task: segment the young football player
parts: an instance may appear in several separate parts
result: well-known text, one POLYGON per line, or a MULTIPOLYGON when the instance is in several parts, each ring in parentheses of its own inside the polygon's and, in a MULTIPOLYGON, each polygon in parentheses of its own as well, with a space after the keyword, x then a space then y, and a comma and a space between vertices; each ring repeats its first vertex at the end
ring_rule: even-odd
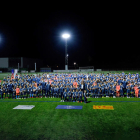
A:
POLYGON ((59 97, 59 86, 57 84, 56 91, 56 95, 58 99, 59 97))
POLYGON ((84 92, 84 103, 87 103, 86 91, 85 89, 84 92))
POLYGON ((75 90, 73 88, 72 97, 74 103, 75 101, 75 90))
POLYGON ((65 88, 64 94, 64 98, 63 103, 65 101, 66 103, 67 99, 67 90, 65 88))
POLYGON ((3 99, 3 93, 2 88, 3 88, 0 84, 0 91, 1 99, 3 99))
POLYGON ((106 97, 110 97, 108 95, 108 89, 109 87, 107 85, 107 81, 105 84, 105 91, 106 97))
MULTIPOLYGON (((94 93, 96 99, 98 96, 97 89, 98 87, 96 82, 94 88, 94 93)), ((87 96, 86 97, 87 99, 87 96)))
POLYGON ((54 98, 54 85, 51 84, 51 98, 54 98))
POLYGON ((24 99, 28 98, 27 97, 27 89, 25 85, 24 84, 23 91, 24 99))
POLYGON ((90 87, 89 82, 86 86, 87 96, 88 99, 89 97, 90 87))
POLYGON ((62 84, 61 83, 60 89, 61 101, 61 103, 63 98, 64 100, 63 91, 64 93, 64 88, 62 84))
POLYGON ((116 96, 119 97, 120 95, 120 86, 117 82, 116 89, 116 96))
POLYGON ((20 89, 17 85, 16 90, 16 99, 19 99, 20 89))
POLYGON ((22 99, 23 97, 23 89, 20 85, 20 98, 18 99, 22 99))
POLYGON ((102 97, 101 92, 101 85, 99 83, 98 90, 98 94, 97 98, 100 97, 102 97))
POLYGON ((105 91, 103 83, 101 87, 101 91, 102 99, 104 96, 104 89, 105 91))
POLYGON ((42 98, 44 93, 45 95, 46 93, 46 81, 45 83, 44 78, 42 84, 41 82, 42 88, 42 98))
POLYGON ((57 95, 57 88, 58 87, 54 86, 54 97, 58 96, 57 95))
POLYGON ((46 85, 46 92, 45 99, 46 97, 46 96, 50 98, 50 88, 51 86, 48 80, 48 83, 46 85))
POLYGON ((131 88, 131 97, 134 98, 134 83, 132 83, 131 88))
POLYGON ((116 98, 116 86, 114 82, 113 89, 113 98, 116 98))
POLYGON ((33 98, 33 86, 31 85, 29 86, 30 98, 33 98))
POLYGON ((130 98, 130 87, 129 82, 126 87, 127 98, 130 98))
POLYGON ((35 84, 33 86, 33 98, 37 97, 36 96, 36 89, 37 91, 35 84))
POLYGON ((42 88, 41 83, 39 83, 38 90, 39 97, 42 98, 42 92, 41 94, 42 88))
POLYGON ((11 80, 9 85, 8 83, 8 92, 10 95, 10 99, 12 97, 13 99, 13 85, 11 80))
POLYGON ((124 97, 123 92, 123 85, 124 84, 120 83, 120 96, 123 97, 124 97))
POLYGON ((71 88, 68 92, 69 102, 73 101, 72 100, 72 95, 71 88))
POLYGON ((90 88, 92 99, 94 96, 94 88, 93 83, 90 88))
POLYGON ((30 94, 30 88, 28 84, 27 86, 27 98, 29 98, 30 94))
POLYGON ((138 85, 136 84, 134 88, 135 92, 135 97, 138 98, 139 88, 138 90, 138 85))
POLYGON ((16 99, 16 88, 17 87, 13 86, 13 98, 16 99))
POLYGON ((78 100, 78 90, 77 88, 75 93, 76 95, 76 101, 78 102, 77 98, 78 100))
POLYGON ((81 89, 80 88, 79 95, 79 102, 83 103, 82 102, 82 97, 83 93, 81 89))

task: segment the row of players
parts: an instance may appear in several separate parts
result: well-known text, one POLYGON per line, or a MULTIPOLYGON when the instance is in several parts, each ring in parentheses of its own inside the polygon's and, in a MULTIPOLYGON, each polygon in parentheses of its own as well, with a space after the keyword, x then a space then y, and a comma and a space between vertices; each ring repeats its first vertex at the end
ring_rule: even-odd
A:
POLYGON ((122 84, 122 83, 119 84, 117 83, 113 85, 103 85, 95 83, 95 85, 89 86, 88 86, 89 84, 88 83, 86 88, 82 88, 78 86, 77 87, 77 88, 73 86, 62 86, 64 85, 57 86, 51 85, 48 83, 44 88, 40 83, 38 87, 36 83, 32 86, 33 85, 26 85, 18 87, 13 85, 11 81, 10 84, 9 83, 6 87, 3 83, 2 87, 1 85, 0 88, 1 97, 2 99, 4 94, 7 99, 8 97, 8 93, 12 99, 15 94, 17 99, 19 96, 27 98, 28 97, 43 97, 43 94, 45 94, 45 98, 50 97, 58 97, 59 95, 59 94, 63 97, 73 96, 76 97, 80 97, 80 93, 82 96, 86 95, 86 97, 90 97, 90 94, 94 99, 94 97, 96 98, 101 97, 105 95, 107 97, 112 97, 112 95, 115 99, 116 95, 118 98, 119 96, 124 97, 124 93, 126 92, 127 94, 127 98, 134 97, 134 93, 136 97, 139 97, 140 93, 140 84, 138 84, 134 85, 134 83, 130 84, 129 82, 126 87, 125 89, 122 84), (70 94, 72 95, 69 95, 70 94))

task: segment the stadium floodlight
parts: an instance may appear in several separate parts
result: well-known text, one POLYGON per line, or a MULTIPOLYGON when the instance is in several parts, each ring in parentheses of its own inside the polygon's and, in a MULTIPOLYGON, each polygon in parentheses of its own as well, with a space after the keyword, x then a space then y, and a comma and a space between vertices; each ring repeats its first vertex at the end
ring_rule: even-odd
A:
POLYGON ((2 38, 0 34, 0 44, 2 42, 2 38))
POLYGON ((62 35, 62 38, 66 39, 65 40, 65 70, 68 70, 68 60, 67 47, 67 40, 70 36, 71 35, 66 33, 62 35))
POLYGON ((68 34, 63 34, 62 37, 67 39, 68 38, 71 36, 68 34))

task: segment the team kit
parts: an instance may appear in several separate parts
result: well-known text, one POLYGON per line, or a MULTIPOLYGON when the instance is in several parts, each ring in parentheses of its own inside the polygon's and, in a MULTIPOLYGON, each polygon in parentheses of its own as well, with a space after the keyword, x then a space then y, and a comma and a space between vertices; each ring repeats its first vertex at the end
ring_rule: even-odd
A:
POLYGON ((65 101, 74 102, 82 102, 83 96, 85 104, 87 102, 87 98, 103 98, 108 97, 113 98, 120 97, 135 98, 133 97, 140 98, 140 78, 138 73, 134 74, 126 74, 123 72, 118 74, 113 74, 109 73, 105 75, 104 73, 96 74, 86 74, 82 73, 76 74, 50 74, 44 73, 46 74, 26 75, 19 75, 11 76, 4 77, 3 82, 0 86, 0 91, 1 99, 8 98, 18 99, 35 98, 60 98, 61 96, 61 102, 67 102, 65 101))

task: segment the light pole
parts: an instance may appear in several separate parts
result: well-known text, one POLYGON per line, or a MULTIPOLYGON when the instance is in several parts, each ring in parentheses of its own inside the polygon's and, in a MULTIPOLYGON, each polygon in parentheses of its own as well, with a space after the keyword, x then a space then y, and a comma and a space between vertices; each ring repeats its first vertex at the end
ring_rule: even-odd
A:
POLYGON ((75 70, 76 68, 76 62, 74 62, 75 70))
POLYGON ((35 73, 36 71, 36 62, 35 64, 35 73))
POLYGON ((71 36, 68 34, 63 34, 62 36, 65 40, 65 70, 68 70, 68 60, 67 47, 67 39, 71 36))

